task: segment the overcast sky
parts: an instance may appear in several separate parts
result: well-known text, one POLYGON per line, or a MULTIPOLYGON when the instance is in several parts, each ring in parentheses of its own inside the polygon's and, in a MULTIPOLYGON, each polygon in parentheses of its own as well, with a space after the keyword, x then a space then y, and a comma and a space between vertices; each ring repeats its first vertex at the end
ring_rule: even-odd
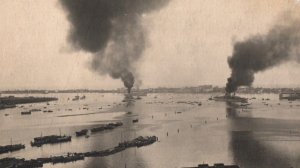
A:
MULTIPOLYGON (((227 78, 230 74, 230 70, 227 64, 227 57, 231 55, 233 41, 242 40, 252 35, 265 33, 283 11, 294 8, 300 5, 296 0, 188 0, 172 0, 169 4, 162 9, 143 16, 143 23, 148 33, 148 44, 142 58, 137 65, 139 77, 143 82, 142 87, 156 87, 163 86, 176 87, 209 84, 224 86, 227 78)), ((108 76, 101 76, 88 68, 91 57, 90 53, 80 52, 74 52, 67 41, 67 37, 70 26, 65 13, 58 2, 54 0, 2 0, 0 7, 0 64, 1 68, 0 75, 0 90, 9 89, 69 89, 78 88, 101 89, 111 89, 123 87, 122 81, 113 79, 108 76)), ((300 65, 296 63, 287 63, 256 75, 254 86, 300 86, 300 65)))

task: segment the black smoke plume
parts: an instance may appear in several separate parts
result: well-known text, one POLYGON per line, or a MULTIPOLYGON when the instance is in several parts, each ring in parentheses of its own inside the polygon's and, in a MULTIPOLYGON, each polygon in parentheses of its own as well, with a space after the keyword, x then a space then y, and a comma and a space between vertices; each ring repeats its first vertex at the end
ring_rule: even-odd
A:
POLYGON ((227 82, 226 87, 226 92, 229 93, 235 92, 239 86, 251 86, 254 80, 255 73, 262 71, 288 61, 295 60, 299 61, 300 53, 300 25, 299 10, 297 11, 292 11, 286 12, 270 30, 264 35, 259 35, 253 36, 244 41, 238 42, 234 44, 232 56, 228 58, 228 62, 229 66, 232 70, 231 75, 227 82))
POLYGON ((92 69, 102 74, 109 74, 111 77, 116 79, 121 78, 125 86, 130 91, 134 83, 134 75, 135 71, 134 64, 141 57, 144 50, 146 41, 144 28, 141 23, 141 19, 143 14, 156 10, 167 4, 169 0, 59 0, 68 14, 68 18, 71 23, 71 29, 69 39, 75 49, 83 50, 93 54, 92 65, 92 69))

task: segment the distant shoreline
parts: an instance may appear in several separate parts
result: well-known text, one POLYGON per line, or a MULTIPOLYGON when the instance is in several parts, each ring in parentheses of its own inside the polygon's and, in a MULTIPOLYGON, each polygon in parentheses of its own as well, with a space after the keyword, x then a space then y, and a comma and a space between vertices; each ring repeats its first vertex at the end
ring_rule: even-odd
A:
POLYGON ((38 103, 45 102, 54 101, 58 100, 58 98, 52 97, 31 97, 33 96, 25 97, 18 97, 10 96, 6 96, 4 97, 0 97, 0 109, 3 110, 1 109, 11 108, 15 108, 17 104, 23 104, 34 103, 38 103))
MULTIPOLYGON (((187 87, 172 88, 164 87, 153 88, 139 89, 132 89, 132 92, 158 93, 221 93, 225 93, 225 88, 211 85, 201 85, 203 86, 187 87)), ((123 94, 127 92, 128 91, 124 88, 120 88, 122 89, 106 90, 101 89, 99 90, 80 89, 58 90, 42 90, 44 89, 38 90, 6 90, 0 91, 0 94, 41 94, 62 93, 114 93, 123 94)), ((238 93, 251 94, 272 93, 279 94, 277 93, 286 92, 300 92, 300 87, 294 88, 290 88, 286 87, 282 88, 274 88, 252 87, 240 87, 237 92, 238 93)))

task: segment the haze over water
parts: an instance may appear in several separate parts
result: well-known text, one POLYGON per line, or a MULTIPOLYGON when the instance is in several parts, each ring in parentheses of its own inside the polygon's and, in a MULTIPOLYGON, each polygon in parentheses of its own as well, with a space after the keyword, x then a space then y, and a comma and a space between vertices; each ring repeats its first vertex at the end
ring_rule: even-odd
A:
POLYGON ((119 153, 105 157, 86 158, 82 161, 64 164, 45 164, 44 167, 65 167, 126 167, 130 167, 157 168, 195 166, 201 163, 213 163, 237 164, 242 168, 268 168, 299 167, 300 129, 299 118, 300 102, 280 101, 276 94, 252 95, 241 95, 249 98, 256 97, 256 99, 249 100, 250 105, 243 110, 239 104, 230 104, 223 102, 207 101, 211 95, 205 94, 149 94, 141 99, 136 101, 129 105, 123 102, 124 94, 97 94, 85 93, 85 100, 71 101, 74 96, 83 94, 50 94, 46 96, 56 96, 60 100, 48 103, 27 104, 22 107, 0 111, 0 135, 0 145, 10 144, 11 138, 13 143, 24 143, 27 147, 23 150, 7 154, 1 154, 0 158, 9 157, 14 157, 30 159, 67 154, 67 152, 86 152, 96 150, 102 150, 112 147, 117 146, 119 142, 133 139, 138 136, 149 136, 154 135, 158 136, 159 141, 151 145, 139 148, 131 148, 119 153), (45 145, 41 147, 31 147, 30 142, 35 137, 43 135, 60 134, 72 135, 72 142, 50 145, 45 145), (75 132, 85 128, 90 129, 104 123, 116 122, 121 121, 124 125, 113 130, 91 134, 89 138, 75 136, 75 132), (44 110, 44 106, 48 110, 53 110, 53 113, 35 112, 27 116, 21 115, 20 112, 36 108, 44 110), (188 104, 188 102, 202 102, 201 106, 188 104), (132 119, 139 119, 138 123, 132 123, 132 119), (267 97, 271 100, 261 100, 267 97))

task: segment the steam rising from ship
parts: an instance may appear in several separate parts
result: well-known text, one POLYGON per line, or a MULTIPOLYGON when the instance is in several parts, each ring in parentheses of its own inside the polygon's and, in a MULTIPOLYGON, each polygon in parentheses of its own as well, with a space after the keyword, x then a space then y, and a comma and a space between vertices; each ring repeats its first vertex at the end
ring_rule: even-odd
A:
POLYGON ((285 12, 283 16, 279 20, 265 35, 259 35, 253 36, 244 41, 238 42, 234 44, 232 56, 228 58, 228 62, 229 66, 232 70, 231 75, 226 85, 226 93, 231 93, 236 91, 239 86, 251 86, 254 80, 254 75, 258 72, 267 70, 269 68, 276 66, 285 62, 293 60, 300 61, 300 20, 299 10, 297 11, 291 11, 285 12))
POLYGON ((167 4, 169 0, 59 0, 68 14, 68 18, 71 23, 71 29, 69 39, 75 49, 86 51, 93 54, 92 65, 92 69, 101 74, 109 74, 112 78, 117 79, 121 78, 129 93, 135 81, 134 74, 136 73, 134 65, 141 57, 145 48, 146 36, 144 29, 141 23, 141 19, 143 14, 160 8, 167 4))

